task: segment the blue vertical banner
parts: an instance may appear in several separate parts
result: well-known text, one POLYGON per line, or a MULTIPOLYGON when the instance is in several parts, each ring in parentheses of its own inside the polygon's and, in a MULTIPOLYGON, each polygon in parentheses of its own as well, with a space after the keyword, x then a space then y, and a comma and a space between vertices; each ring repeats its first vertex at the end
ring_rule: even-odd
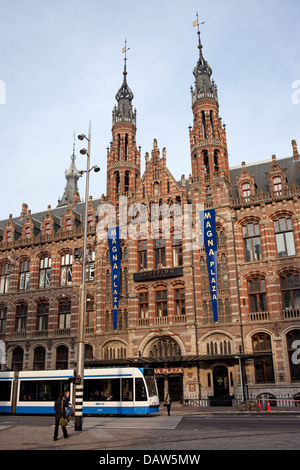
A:
POLYGON ((110 257, 111 267, 112 290, 113 310, 113 329, 116 330, 117 329, 118 319, 119 295, 120 280, 121 262, 120 237, 119 226, 114 228, 109 228, 107 232, 110 257))
POLYGON ((200 211, 199 213, 202 230, 205 249, 206 253, 207 265, 209 280, 212 304, 214 321, 217 322, 218 320, 218 275, 217 244, 216 228, 215 215, 215 209, 200 211))

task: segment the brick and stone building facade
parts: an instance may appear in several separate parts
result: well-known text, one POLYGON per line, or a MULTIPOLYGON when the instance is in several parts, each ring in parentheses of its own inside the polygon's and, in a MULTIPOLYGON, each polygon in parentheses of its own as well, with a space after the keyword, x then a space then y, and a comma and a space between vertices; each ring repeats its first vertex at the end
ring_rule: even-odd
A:
MULTIPOLYGON (((300 158, 296 142, 292 140, 292 156, 248 164, 244 162, 239 167, 229 168, 225 125, 221 122, 216 84, 211 78, 212 70, 204 58, 199 34, 199 57, 194 71, 195 83, 191 90, 193 122, 190 132, 191 175, 175 178, 167 167, 167 151, 154 138, 152 150, 145 155, 145 171, 141 174, 141 151, 136 144, 136 110, 132 109, 133 94, 128 85, 125 59, 122 85, 116 96, 117 103, 112 114, 112 141, 107 151, 107 186, 105 195, 89 199, 87 245, 86 366, 129 365, 155 367, 161 399, 168 388, 175 400, 233 397, 238 399, 262 396, 300 396, 300 377, 296 341, 300 339, 300 170, 300 158), (120 297, 117 329, 113 330, 112 313, 111 269, 107 239, 98 235, 105 205, 116 209, 116 221, 123 229, 120 297), (198 209, 215 208, 218 246, 218 323, 213 321, 205 251, 199 236, 198 209), (187 232, 186 220, 191 221, 192 239, 187 232)), ((13 369, 40 369, 71 368, 75 366, 82 265, 73 253, 83 245, 84 204, 80 199, 77 188, 78 174, 73 151, 70 168, 66 172, 66 189, 57 207, 33 214, 24 203, 20 215, 0 222, 0 339, 6 343, 6 366, 13 369)))

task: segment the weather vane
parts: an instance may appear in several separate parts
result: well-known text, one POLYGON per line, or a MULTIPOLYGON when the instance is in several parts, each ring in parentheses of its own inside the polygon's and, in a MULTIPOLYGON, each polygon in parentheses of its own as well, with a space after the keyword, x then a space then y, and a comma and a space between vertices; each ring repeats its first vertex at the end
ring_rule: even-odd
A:
POLYGON ((126 53, 129 49, 130 51, 130 48, 127 48, 127 41, 125 38, 125 48, 124 46, 122 50, 122 54, 125 53, 124 61, 126 66, 127 55, 126 57, 126 53))
POLYGON ((197 20, 193 21, 193 27, 196 27, 197 25, 198 29, 198 34, 197 32, 199 39, 199 45, 201 44, 200 37, 200 24, 204 24, 206 22, 202 22, 199 24, 198 12, 196 12, 196 14, 197 20))

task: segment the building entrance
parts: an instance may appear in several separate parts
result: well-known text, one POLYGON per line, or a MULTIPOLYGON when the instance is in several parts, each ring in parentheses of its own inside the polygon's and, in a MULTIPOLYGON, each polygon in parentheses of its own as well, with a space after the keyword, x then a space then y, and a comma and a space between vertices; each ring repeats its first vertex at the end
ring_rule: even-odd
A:
POLYGON ((158 390, 159 395, 159 399, 162 403, 164 401, 167 393, 169 392, 172 398, 173 402, 182 402, 183 386, 183 376, 180 374, 167 374, 165 375, 156 375, 156 379, 158 390))
POLYGON ((213 368, 213 377, 214 395, 209 398, 210 402, 210 406, 232 406, 232 401, 233 397, 229 393, 229 386, 228 371, 227 367, 223 366, 217 366, 213 368))
POLYGON ((224 366, 218 366, 213 369, 213 377, 214 393, 214 397, 225 397, 229 396, 229 389, 228 372, 227 368, 224 366))

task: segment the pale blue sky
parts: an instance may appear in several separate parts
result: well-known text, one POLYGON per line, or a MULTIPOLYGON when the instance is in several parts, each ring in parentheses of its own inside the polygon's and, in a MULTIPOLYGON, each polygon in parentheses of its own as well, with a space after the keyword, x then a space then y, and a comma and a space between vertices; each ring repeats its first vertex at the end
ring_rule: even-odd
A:
MULTIPOLYGON (((45 210, 49 203, 54 209, 65 188, 64 172, 69 167, 73 143, 73 133, 87 133, 90 118, 92 122, 92 163, 101 166, 101 173, 91 175, 90 192, 95 198, 106 192, 106 150, 111 140, 111 120, 116 94, 122 82, 123 61, 122 48, 126 37, 129 48, 127 65, 128 83, 134 94, 133 106, 137 108, 137 145, 142 147, 142 171, 145 152, 151 152, 153 139, 157 139, 160 148, 167 147, 167 164, 176 179, 191 172, 188 126, 192 124, 190 87, 194 81, 192 72, 198 58, 197 30, 191 26, 198 10, 200 21, 206 21, 201 30, 204 56, 212 68, 219 95, 220 115, 226 125, 230 166, 271 158, 273 153, 282 158, 292 154, 291 140, 296 139, 300 151, 300 104, 293 103, 293 83, 300 78, 300 0, 255 0, 246 2, 238 0, 185 0, 130 0, 126 1, 82 0, 0 0, 0 79, 6 86, 6 104, 0 104, 0 198, 1 202, 0 219, 19 215, 22 203, 27 203, 32 212, 45 210)), ((78 153, 82 144, 76 140, 77 169, 85 169, 85 158, 78 153)), ((80 194, 84 198, 85 179, 79 182, 80 194)))

